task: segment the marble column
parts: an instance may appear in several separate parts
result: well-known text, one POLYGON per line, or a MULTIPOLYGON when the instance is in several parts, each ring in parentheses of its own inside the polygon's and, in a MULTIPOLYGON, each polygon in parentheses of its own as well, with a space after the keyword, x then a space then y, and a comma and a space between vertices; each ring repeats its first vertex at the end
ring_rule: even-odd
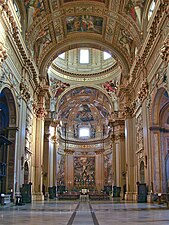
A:
POLYGON ((160 149, 160 131, 158 127, 152 127, 150 128, 151 132, 151 136, 152 150, 153 154, 152 161, 153 180, 153 185, 154 193, 158 193, 162 191, 161 178, 161 166, 160 149))
POLYGON ((65 182, 66 188, 67 190, 71 190, 73 188, 74 184, 74 168, 73 155, 74 151, 70 150, 65 149, 67 150, 63 151, 65 152, 65 182))
POLYGON ((118 114, 120 114, 116 112, 116 115, 112 117, 110 122, 109 120, 110 125, 112 128, 112 169, 113 179, 113 183, 112 185, 117 187, 121 187, 121 191, 123 189, 123 185, 126 184, 126 165, 125 148, 125 144, 124 125, 124 119, 120 118, 118 114))
POLYGON ((135 118, 132 118, 130 111, 130 109, 127 110, 129 110, 126 115, 125 124, 125 140, 126 158, 126 187, 127 191, 126 196, 126 200, 136 200, 136 183, 137 181, 135 179, 135 158, 134 143, 136 142, 135 139, 135 118))
POLYGON ((95 168, 95 177, 96 187, 98 191, 99 191, 104 188, 104 150, 100 150, 96 152, 95 168))
POLYGON ((34 200, 43 200, 44 198, 43 194, 42 193, 42 188, 43 182, 42 184, 43 178, 43 156, 44 138, 44 120, 46 113, 46 111, 44 107, 45 103, 45 92, 44 94, 43 90, 39 96, 39 101, 37 106, 36 115, 37 115, 36 122, 36 133, 35 148, 35 152, 34 161, 35 159, 34 176, 33 190, 32 199, 34 200))
POLYGON ((58 142, 57 131, 57 127, 59 123, 59 120, 53 120, 51 124, 51 125, 54 129, 54 134, 52 138, 53 142, 53 187, 54 185, 57 189, 57 175, 56 177, 57 171, 57 158, 58 142))
POLYGON ((116 120, 114 129, 115 135, 115 143, 116 161, 116 185, 117 187, 121 187, 121 190, 125 182, 125 179, 126 168, 125 166, 126 162, 125 149, 125 141, 124 136, 125 138, 124 131, 124 121, 117 121, 116 120))
POLYGON ((48 192, 49 182, 48 176, 49 178, 49 173, 48 169, 50 164, 49 163, 49 145, 50 131, 49 129, 51 121, 49 120, 50 121, 45 121, 45 125, 44 138, 44 146, 43 161, 43 183, 45 186, 45 194, 49 193, 48 192))
POLYGON ((25 145, 26 127, 26 116, 27 108, 26 103, 22 97, 20 100, 20 104, 18 116, 19 119, 18 124, 18 129, 16 133, 16 137, 15 154, 15 175, 14 179, 15 185, 14 190, 15 196, 20 195, 20 188, 21 188, 24 181, 24 172, 23 168, 25 152, 25 145))
POLYGON ((116 148, 115 139, 115 135, 113 134, 111 138, 112 140, 112 187, 115 186, 116 186, 116 148))
POLYGON ((18 129, 15 127, 10 127, 8 130, 8 141, 9 139, 12 143, 6 148, 4 153, 5 153, 6 156, 5 157, 7 156, 7 165, 8 165, 6 169, 7 169, 6 174, 6 179, 7 177, 6 184, 6 192, 10 192, 8 191, 12 189, 13 191, 14 197, 15 195, 15 177, 14 173, 15 169, 15 157, 16 141, 18 129))

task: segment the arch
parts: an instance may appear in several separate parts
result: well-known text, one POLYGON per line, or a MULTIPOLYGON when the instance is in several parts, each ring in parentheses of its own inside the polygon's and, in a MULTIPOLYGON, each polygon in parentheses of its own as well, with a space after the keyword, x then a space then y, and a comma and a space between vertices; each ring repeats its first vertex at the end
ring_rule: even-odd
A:
POLYGON ((1 92, 2 94, 3 92, 6 97, 6 102, 8 106, 9 110, 9 126, 15 126, 16 128, 17 122, 17 117, 16 102, 14 96, 12 92, 8 87, 4 87, 2 91, 1 92))
POLYGON ((15 155, 15 144, 16 124, 17 120, 16 113, 16 106, 15 102, 14 97, 11 91, 8 87, 4 87, 0 93, 0 97, 1 113, 0 111, 2 121, 0 121, 0 133, 1 137, 0 138, 1 142, 0 147, 0 164, 5 166, 5 173, 3 178, 1 181, 0 193, 2 190, 2 192, 7 193, 9 190, 14 189, 14 175, 15 155))
MULTIPOLYGON (((154 97, 152 103, 153 101, 151 108, 151 121, 152 125, 159 125, 160 123, 160 119, 159 115, 161 110, 163 106, 164 105, 161 105, 162 100, 164 97, 164 95, 168 92, 163 88, 159 88, 161 89, 158 89, 154 97)), ((165 104, 165 101, 164 102, 165 104)))
MULTIPOLYGON (((112 107, 114 107, 110 97, 107 92, 100 87, 96 85, 82 85, 85 87, 87 87, 95 89, 99 91, 104 95, 106 96, 109 101, 110 104, 112 109, 114 108, 112 107)), ((58 98, 56 105, 56 109, 59 109, 59 104, 63 96, 67 94, 69 92, 75 89, 82 87, 83 86, 79 84, 80 85, 73 86, 73 85, 65 90, 65 92, 64 90, 58 98)))
POLYGON ((94 48, 102 51, 106 51, 112 54, 113 57, 119 62, 120 62, 123 70, 123 75, 126 76, 128 75, 129 69, 129 62, 127 61, 127 57, 126 57, 119 52, 119 48, 116 46, 112 44, 105 43, 102 39, 97 37, 91 36, 86 35, 86 37, 79 35, 78 37, 74 35, 71 35, 71 38, 68 38, 62 43, 57 44, 50 49, 51 48, 47 48, 49 49, 47 53, 42 57, 39 63, 40 74, 46 74, 48 70, 49 67, 54 59, 64 52, 65 52, 71 49, 79 48, 83 47, 94 48), (97 43, 96 45, 96 41, 97 39, 97 43))
POLYGON ((167 91, 163 88, 159 88, 155 94, 151 108, 151 118, 150 116, 151 126, 150 128, 151 132, 151 138, 152 154, 153 158, 152 162, 153 164, 154 187, 155 191, 167 192, 166 191, 166 190, 168 179, 168 168, 167 170, 168 164, 168 160, 167 156, 169 149, 168 145, 169 139, 169 126, 167 123, 169 115, 169 110, 168 112, 169 104, 169 97, 167 91))

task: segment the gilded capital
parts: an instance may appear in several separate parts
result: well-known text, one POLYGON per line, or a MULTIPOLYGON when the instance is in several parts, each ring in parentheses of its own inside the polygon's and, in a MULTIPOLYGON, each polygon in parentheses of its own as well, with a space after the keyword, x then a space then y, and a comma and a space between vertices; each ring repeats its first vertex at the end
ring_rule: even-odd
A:
POLYGON ((134 106, 130 105, 126 105, 124 108, 124 115, 125 119, 130 118, 131 118, 134 112, 134 106))
POLYGON ((37 118, 39 118, 44 119, 47 114, 47 112, 44 107, 40 107, 38 108, 37 108, 36 112, 37 118))
POLYGON ((100 149, 102 150, 95 151, 96 155, 98 155, 103 154, 105 150, 104 149, 100 149))
POLYGON ((66 149, 65 148, 64 153, 67 155, 73 155, 74 154, 74 150, 66 149))

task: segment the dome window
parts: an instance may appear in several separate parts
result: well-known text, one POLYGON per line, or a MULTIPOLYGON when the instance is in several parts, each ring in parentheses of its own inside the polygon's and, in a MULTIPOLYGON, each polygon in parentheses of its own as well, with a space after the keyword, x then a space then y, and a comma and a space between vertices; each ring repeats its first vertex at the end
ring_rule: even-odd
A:
POLYGON ((153 0, 150 6, 148 15, 148 19, 149 21, 153 13, 155 6, 155 1, 153 0))
POLYGON ((89 49, 80 49, 80 64, 88 64, 89 62, 89 49))

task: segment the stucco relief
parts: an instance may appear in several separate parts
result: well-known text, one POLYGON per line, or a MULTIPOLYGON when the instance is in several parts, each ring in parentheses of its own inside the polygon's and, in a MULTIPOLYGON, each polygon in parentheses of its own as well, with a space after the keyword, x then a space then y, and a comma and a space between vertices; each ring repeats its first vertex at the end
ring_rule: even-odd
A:
POLYGON ((105 38, 108 42, 112 42, 113 36, 114 36, 114 32, 116 21, 115 19, 110 19, 109 18, 108 23, 106 27, 105 38))
POLYGON ((149 86, 150 92, 151 92, 156 88, 162 85, 167 88, 168 81, 167 76, 167 63, 165 62, 163 62, 160 66, 151 80, 149 86))
POLYGON ((51 2, 53 10, 56 10, 58 7, 58 0, 51 0, 51 2))
POLYGON ((6 63, 3 63, 2 68, 1 81, 1 85, 4 84, 9 84, 12 88, 16 88, 15 89, 19 94, 20 89, 19 88, 19 82, 15 75, 12 73, 10 69, 6 63))
POLYGON ((169 34, 168 36, 164 42, 163 47, 162 45, 160 55, 163 60, 167 62, 169 62, 169 34))
POLYGON ((42 28, 39 32, 38 37, 36 39, 33 47, 34 51, 34 58, 36 62, 38 61, 41 54, 43 50, 44 49, 49 45, 52 39, 51 40, 50 32, 48 27, 44 27, 46 28, 42 28))
POLYGON ((133 48, 133 38, 131 36, 125 29, 121 29, 120 31, 119 40, 118 38, 120 45, 122 45, 123 48, 126 49, 127 53, 130 55, 131 55, 133 48))
POLYGON ((145 80, 144 80, 141 85, 140 91, 138 93, 138 98, 141 102, 147 97, 148 93, 148 82, 145 80))
POLYGON ((20 85, 20 93, 23 99, 27 102, 30 98, 31 97, 30 92, 28 87, 28 83, 24 80, 22 78, 20 85))
POLYGON ((7 57, 7 52, 5 47, 3 43, 1 41, 0 44, 0 67, 1 65, 5 60, 7 57))

